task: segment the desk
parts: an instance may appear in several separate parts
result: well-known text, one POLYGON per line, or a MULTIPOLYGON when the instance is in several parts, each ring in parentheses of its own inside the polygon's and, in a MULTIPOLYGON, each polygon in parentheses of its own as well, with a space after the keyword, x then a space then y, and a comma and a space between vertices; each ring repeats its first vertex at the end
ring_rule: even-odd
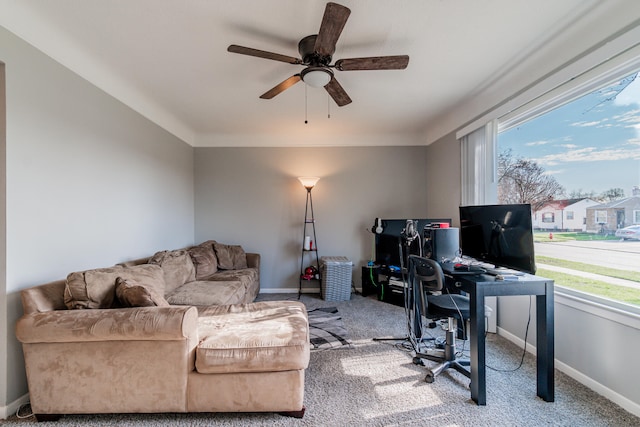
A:
POLYGON ((486 405, 485 326, 485 307, 484 300, 485 296, 536 295, 536 336, 537 358, 537 395, 547 402, 554 402, 554 281, 531 275, 519 276, 519 280, 497 281, 494 276, 483 274, 478 275, 447 275, 447 279, 453 281, 455 286, 468 294, 470 299, 470 337, 471 398, 479 405, 486 405))

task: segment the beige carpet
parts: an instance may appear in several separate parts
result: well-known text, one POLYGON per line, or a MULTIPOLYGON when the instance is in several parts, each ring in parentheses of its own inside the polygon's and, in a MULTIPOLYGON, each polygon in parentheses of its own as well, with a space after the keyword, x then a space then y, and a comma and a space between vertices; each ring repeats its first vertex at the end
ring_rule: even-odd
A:
MULTIPOLYGON (((305 402, 308 411, 303 419, 293 419, 274 414, 179 414, 66 416, 53 425, 60 427, 77 426, 176 426, 392 426, 610 426, 639 426, 639 419, 556 370, 556 401, 548 404, 535 396, 535 359, 528 353, 522 367, 514 372, 501 372, 489 369, 487 373, 487 405, 480 407, 471 402, 467 378, 454 371, 446 371, 432 385, 424 382, 425 368, 413 364, 410 353, 394 342, 374 342, 371 338, 388 336, 401 337, 406 335, 406 322, 403 308, 356 295, 348 302, 325 302, 318 297, 303 295, 302 300, 310 310, 319 307, 337 307, 352 341, 351 347, 312 352, 310 366, 306 373, 305 402)), ((505 339, 489 334, 487 344, 488 366, 508 371, 518 366, 523 351, 505 339)), ((36 423, 33 418, 18 420, 13 417, 0 425, 9 426, 36 423)), ((297 299, 297 295, 261 295, 259 299, 297 299)))

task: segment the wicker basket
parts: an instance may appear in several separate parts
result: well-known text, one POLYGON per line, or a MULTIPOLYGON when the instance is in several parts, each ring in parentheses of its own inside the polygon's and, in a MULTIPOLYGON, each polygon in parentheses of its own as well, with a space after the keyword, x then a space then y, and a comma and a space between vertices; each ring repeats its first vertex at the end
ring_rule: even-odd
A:
POLYGON ((324 300, 331 301, 345 301, 350 299, 352 278, 352 262, 343 256, 322 256, 321 261, 322 296, 324 300))

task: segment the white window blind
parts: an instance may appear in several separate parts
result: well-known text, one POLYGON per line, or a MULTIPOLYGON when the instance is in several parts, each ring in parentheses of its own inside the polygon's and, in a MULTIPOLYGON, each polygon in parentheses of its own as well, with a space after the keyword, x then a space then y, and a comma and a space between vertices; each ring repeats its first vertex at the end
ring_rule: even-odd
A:
POLYGON ((496 126, 495 121, 491 121, 480 128, 460 138, 461 148, 461 181, 462 185, 461 194, 461 206, 496 203, 497 198, 497 168, 496 145, 496 126))

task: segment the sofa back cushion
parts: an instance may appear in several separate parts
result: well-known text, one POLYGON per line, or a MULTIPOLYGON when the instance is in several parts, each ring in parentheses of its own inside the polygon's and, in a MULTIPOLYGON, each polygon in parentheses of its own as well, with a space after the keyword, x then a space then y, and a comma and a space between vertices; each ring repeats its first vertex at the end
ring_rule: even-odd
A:
POLYGON ((217 272, 218 268, 218 261, 211 241, 208 241, 196 246, 189 248, 188 251, 195 266, 196 272, 195 276, 196 280, 202 280, 217 272))
POLYGON ((165 282, 162 268, 157 265, 145 264, 136 266, 128 267, 117 266, 70 273, 67 277, 64 297, 65 305, 70 309, 112 308, 115 298, 115 284, 118 277, 134 280, 156 290, 160 295, 164 295, 165 282))
POLYGON ((158 265, 162 268, 164 274, 165 286, 165 292, 168 293, 185 283, 195 280, 196 276, 196 268, 188 251, 184 249, 179 250, 161 251, 156 253, 149 259, 148 263, 158 265))
POLYGON ((218 261, 218 268, 227 270, 236 269, 242 269, 247 268, 247 264, 246 255, 241 245, 230 245, 214 242, 213 245, 218 261))

